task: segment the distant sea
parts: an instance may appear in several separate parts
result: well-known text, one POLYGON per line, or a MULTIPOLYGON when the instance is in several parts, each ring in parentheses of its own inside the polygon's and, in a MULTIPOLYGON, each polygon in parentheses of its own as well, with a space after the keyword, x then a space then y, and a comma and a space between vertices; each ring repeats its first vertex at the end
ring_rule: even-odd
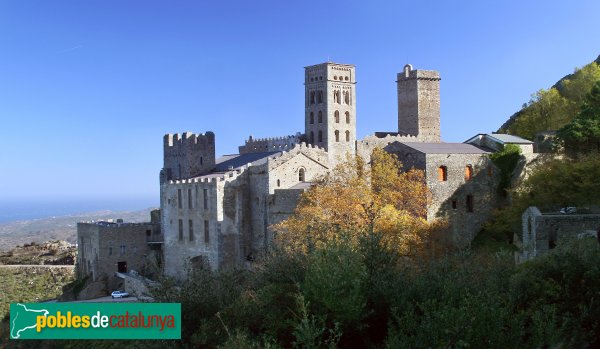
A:
POLYGON ((159 206, 159 198, 158 197, 120 198, 80 199, 59 199, 53 200, 49 199, 25 201, 7 201, 0 198, 0 224, 12 221, 27 220, 57 216, 61 216, 105 210, 118 211, 132 211, 141 210, 146 208, 159 206))

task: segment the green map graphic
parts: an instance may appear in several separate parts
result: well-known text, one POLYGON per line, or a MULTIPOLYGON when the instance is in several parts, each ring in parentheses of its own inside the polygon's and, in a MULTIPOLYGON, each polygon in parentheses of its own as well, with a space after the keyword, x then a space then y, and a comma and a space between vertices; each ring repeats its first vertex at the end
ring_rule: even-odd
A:
POLYGON ((20 338, 22 332, 24 331, 31 330, 35 331, 37 320, 37 316, 43 315, 46 316, 49 314, 49 311, 45 309, 33 309, 27 308, 24 304, 18 303, 13 306, 11 304, 11 313, 10 334, 11 338, 16 339, 20 338))

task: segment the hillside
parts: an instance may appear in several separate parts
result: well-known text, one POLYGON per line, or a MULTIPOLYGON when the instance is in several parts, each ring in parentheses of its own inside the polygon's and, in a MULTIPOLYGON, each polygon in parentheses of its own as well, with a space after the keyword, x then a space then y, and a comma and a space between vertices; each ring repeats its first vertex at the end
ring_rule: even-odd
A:
POLYGON ((600 56, 595 60, 574 72, 563 77, 547 90, 542 89, 533 94, 529 102, 524 104, 522 109, 514 113, 496 132, 513 134, 528 139, 533 140, 534 135, 539 132, 549 130, 557 130, 572 120, 579 110, 584 97, 590 90, 594 82, 600 79, 600 56))
POLYGON ((20 245, 35 243, 39 244, 47 241, 56 240, 63 240, 72 243, 76 243, 76 228, 77 222, 95 220, 101 220, 122 218, 126 222, 142 222, 150 220, 150 211, 154 208, 149 208, 137 211, 103 211, 93 212, 39 219, 17 221, 0 224, 0 251, 6 251, 20 245))

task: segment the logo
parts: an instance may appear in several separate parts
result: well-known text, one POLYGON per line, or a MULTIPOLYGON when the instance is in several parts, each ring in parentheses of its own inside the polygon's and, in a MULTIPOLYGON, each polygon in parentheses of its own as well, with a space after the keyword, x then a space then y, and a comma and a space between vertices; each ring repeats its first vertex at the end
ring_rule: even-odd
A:
POLYGON ((177 303, 18 303, 10 305, 10 339, 181 339, 181 305, 177 303))

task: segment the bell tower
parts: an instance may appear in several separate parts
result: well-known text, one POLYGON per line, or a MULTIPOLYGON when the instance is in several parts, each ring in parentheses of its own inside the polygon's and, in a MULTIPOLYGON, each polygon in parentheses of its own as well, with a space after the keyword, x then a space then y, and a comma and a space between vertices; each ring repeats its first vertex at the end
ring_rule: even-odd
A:
POLYGON ((309 143, 324 148, 329 154, 329 161, 332 166, 339 161, 345 159, 346 153, 355 155, 356 139, 356 110, 355 69, 354 65, 327 62, 321 64, 305 67, 305 133, 309 143))

